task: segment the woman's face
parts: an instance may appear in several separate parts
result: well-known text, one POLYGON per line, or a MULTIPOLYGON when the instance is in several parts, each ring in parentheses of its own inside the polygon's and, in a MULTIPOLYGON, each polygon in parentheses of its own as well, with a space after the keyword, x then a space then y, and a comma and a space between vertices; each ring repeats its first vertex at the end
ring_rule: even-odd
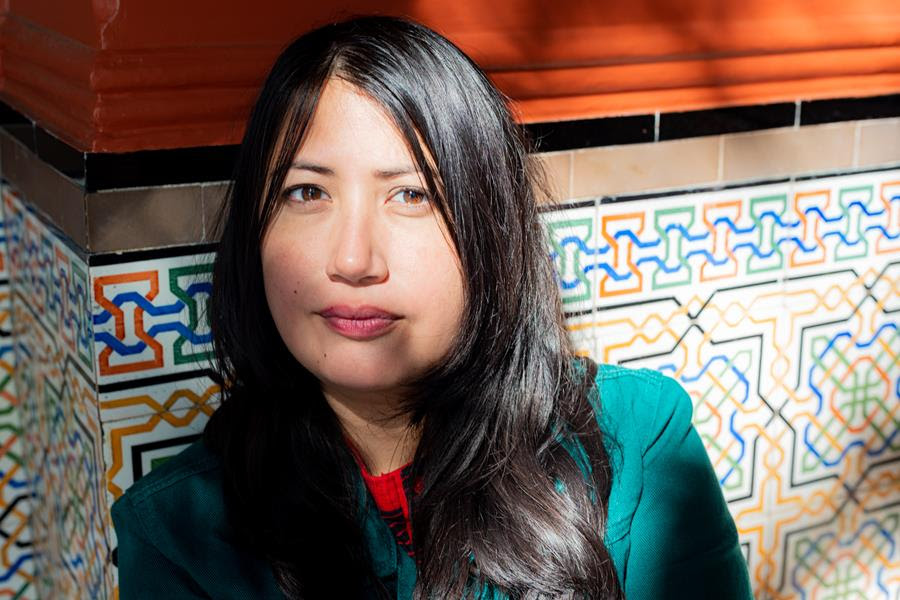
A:
POLYGON ((443 357, 458 329, 463 305, 463 284, 459 262, 440 215, 426 196, 424 181, 402 135, 381 106, 342 79, 331 79, 325 86, 309 128, 284 183, 282 204, 265 235, 261 249, 265 291, 269 308, 280 335, 295 358, 321 381, 326 391, 391 391, 443 357))

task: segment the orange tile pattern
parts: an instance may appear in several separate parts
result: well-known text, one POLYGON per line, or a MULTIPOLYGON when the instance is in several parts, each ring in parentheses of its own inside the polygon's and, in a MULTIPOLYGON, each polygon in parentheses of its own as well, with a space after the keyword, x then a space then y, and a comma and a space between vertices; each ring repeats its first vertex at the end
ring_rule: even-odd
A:
POLYGON ((546 218, 572 337, 579 351, 604 362, 659 369, 680 381, 694 399, 694 424, 705 443, 737 525, 757 598, 778 599, 867 597, 892 600, 900 593, 900 340, 900 170, 683 194, 643 200, 591 203, 547 212, 546 218))

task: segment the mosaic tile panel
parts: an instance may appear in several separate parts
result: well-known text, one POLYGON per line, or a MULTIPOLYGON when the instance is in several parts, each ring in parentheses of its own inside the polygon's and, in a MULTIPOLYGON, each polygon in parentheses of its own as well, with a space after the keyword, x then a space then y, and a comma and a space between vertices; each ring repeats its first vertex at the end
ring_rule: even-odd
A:
MULTIPOLYGON (((107 502, 111 504, 135 481, 198 438, 220 399, 220 388, 211 378, 211 343, 206 309, 211 283, 213 255, 191 253, 187 247, 184 255, 145 258, 92 267, 90 271, 93 295, 94 356, 97 364, 98 404, 104 435, 105 490, 107 502)), ((109 521, 110 547, 116 548, 115 533, 109 521)), ((109 565, 113 590, 117 584, 117 572, 109 565)))
POLYGON ((15 386, 15 352, 12 333, 12 303, 9 280, 10 276, 9 254, 7 250, 8 229, 6 218, 0 217, 0 306, 0 510, 0 531, 3 541, 0 551, 0 595, 16 598, 36 598, 36 592, 32 529, 29 523, 32 506, 31 487, 23 460, 22 425, 18 409, 18 399, 15 386))
MULTIPOLYGON (((108 502, 112 503, 139 478, 178 453, 199 438, 210 416, 217 406, 218 388, 212 385, 203 394, 192 399, 196 403, 193 407, 121 419, 104 424, 104 436, 106 441, 104 445, 108 502)), ((114 581, 111 585, 117 588, 117 570, 110 564, 107 569, 114 581)), ((110 522, 110 545, 116 547, 115 531, 110 522)), ((179 390, 168 396, 169 400, 180 394, 179 390)), ((134 390, 132 394, 141 395, 146 390, 134 390)), ((142 395, 150 397, 152 390, 142 395)))
MULTIPOLYGON (((856 597, 897 598, 900 592, 897 546, 900 515, 900 440, 897 436, 900 376, 897 315, 900 310, 900 172, 894 171, 627 201, 598 201, 545 214, 572 336, 578 350, 601 361, 656 368, 680 380, 695 401, 694 422, 707 448, 736 521, 758 598, 856 597)), ((0 487, 3 575, 0 594, 22 597, 115 597, 116 576, 110 560, 116 544, 107 508, 131 483, 196 438, 220 399, 209 373, 210 343, 206 313, 212 254, 157 255, 91 267, 7 188, 3 191, 5 245, 0 251, 7 287, 0 286, 0 337, 16 342, 0 347, 0 487), (36 508, 27 527, 32 492, 36 508)))
POLYGON ((694 399, 694 423, 707 448, 736 521, 757 598, 900 598, 900 563, 898 527, 900 515, 900 338, 897 333, 900 293, 900 171, 889 171, 630 201, 598 200, 594 220, 587 222, 591 207, 564 208, 546 214, 572 339, 579 351, 602 361, 657 369, 678 379, 694 399))
POLYGON ((95 267, 91 269, 93 297, 94 351, 98 367, 98 383, 102 385, 171 373, 189 372, 208 365, 211 357, 208 321, 204 311, 211 287, 213 254, 162 258, 95 267))
POLYGON ((108 551, 103 516, 108 511, 102 491, 100 474, 101 436, 93 389, 92 358, 89 351, 90 331, 87 297, 87 264, 36 216, 9 186, 3 186, 2 197, 6 253, 5 266, 9 275, 13 351, 7 358, 13 366, 15 394, 8 394, 8 400, 19 407, 15 414, 21 421, 21 480, 3 481, 3 496, 16 487, 24 499, 32 496, 30 520, 34 551, 28 557, 35 564, 18 567, 22 577, 33 578, 32 597, 65 597, 87 592, 102 599, 108 551))
POLYGON ((179 381, 139 386, 101 395, 101 413, 115 418, 104 419, 104 457, 106 468, 106 488, 109 503, 114 502, 132 483, 198 438, 220 400, 220 387, 206 376, 179 381))
POLYGON ((116 499, 135 481, 168 458, 179 452, 198 438, 218 404, 205 399, 192 408, 124 419, 104 425, 104 432, 110 441, 104 448, 107 467, 107 489, 110 495, 110 504, 116 499))
MULTIPOLYGON (((10 530, 0 556, 10 570, 11 595, 24 591, 41 598, 113 598, 117 596, 113 559, 116 543, 108 507, 132 482, 198 437, 219 399, 219 388, 210 378, 209 330, 205 313, 211 277, 211 255, 184 250, 185 255, 123 262, 91 267, 8 186, 3 189, 4 223, 9 254, 3 254, 3 268, 10 271, 11 292, 0 298, 0 332, 11 311, 16 329, 5 337, 15 341, 7 351, 0 348, 0 367, 16 377, 0 381, 0 390, 12 416, 20 419, 9 425, 11 434, 0 461, 19 461, 5 467, 0 484, 5 511, 0 519, 10 530), (30 518, 35 541, 32 552, 27 509, 33 492, 35 508, 30 518), (19 452, 15 436, 23 434, 19 452)), ((4 406, 0 404, 0 432, 6 429, 4 406)))

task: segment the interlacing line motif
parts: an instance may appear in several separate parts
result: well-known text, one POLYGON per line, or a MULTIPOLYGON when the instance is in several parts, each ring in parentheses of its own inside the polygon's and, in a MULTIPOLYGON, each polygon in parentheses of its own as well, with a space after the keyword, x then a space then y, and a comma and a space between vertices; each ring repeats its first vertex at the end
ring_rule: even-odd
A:
POLYGON ((694 423, 707 449, 737 524, 757 598, 897 598, 900 594, 900 433, 900 172, 893 171, 622 202, 604 202, 549 212, 545 216, 572 338, 579 352, 602 361, 657 369, 679 380, 694 399, 694 423))

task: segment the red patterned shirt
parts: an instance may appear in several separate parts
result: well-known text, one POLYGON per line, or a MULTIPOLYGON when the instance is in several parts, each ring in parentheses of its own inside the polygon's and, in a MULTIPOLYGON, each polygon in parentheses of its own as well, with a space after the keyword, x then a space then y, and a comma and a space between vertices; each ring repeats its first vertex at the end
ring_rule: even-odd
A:
POLYGON ((410 480, 411 468, 411 463, 389 472, 377 476, 370 474, 362 462, 356 457, 366 486, 372 496, 381 515, 393 533, 398 543, 410 556, 414 558, 414 552, 412 540, 412 528, 410 516, 409 500, 412 496, 413 488, 410 480))

